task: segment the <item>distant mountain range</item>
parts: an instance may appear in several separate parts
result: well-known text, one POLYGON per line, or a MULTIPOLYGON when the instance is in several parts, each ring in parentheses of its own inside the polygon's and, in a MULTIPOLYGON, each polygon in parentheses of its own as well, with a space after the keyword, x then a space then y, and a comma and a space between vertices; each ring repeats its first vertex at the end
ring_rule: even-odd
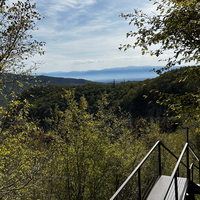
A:
MULTIPOLYGON (((116 82, 129 81, 139 81, 144 80, 150 78, 154 78, 158 75, 155 72, 151 71, 155 66, 130 66, 126 67, 118 68, 114 68, 99 70, 79 71, 65 72, 61 71, 45 73, 39 73, 36 75, 41 75, 53 77, 72 78, 79 79, 83 79, 96 82, 102 82, 104 83, 113 82, 114 79, 116 82)), ((155 68, 158 69, 162 67, 160 66, 155 68)))

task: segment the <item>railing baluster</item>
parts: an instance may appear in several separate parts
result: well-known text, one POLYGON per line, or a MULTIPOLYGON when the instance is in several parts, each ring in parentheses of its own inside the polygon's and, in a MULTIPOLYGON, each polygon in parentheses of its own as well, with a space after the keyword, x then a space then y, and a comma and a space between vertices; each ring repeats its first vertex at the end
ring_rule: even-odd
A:
POLYGON ((177 171, 178 169, 184 154, 187 150, 188 146, 188 143, 186 143, 181 153, 181 155, 180 155, 175 167, 171 176, 171 179, 169 183, 169 187, 167 189, 165 193, 164 200, 166 199, 169 192, 170 188, 173 183, 174 180, 175 182, 175 192, 176 200, 178 200, 178 195, 177 180, 177 171))
POLYGON ((179 177, 179 166, 177 169, 177 177, 179 177))
POLYGON ((141 189, 141 168, 139 168, 138 171, 138 185, 139 189, 138 187, 139 191, 139 200, 142 200, 141 189))
POLYGON ((194 175, 193 172, 194 174, 193 170, 194 168, 192 164, 192 182, 193 180, 194 175))
POLYGON ((199 162, 199 185, 200 183, 200 160, 199 162))
POLYGON ((175 178, 174 176, 175 181, 174 179, 175 183, 175 199, 178 200, 178 190, 177 177, 177 173, 175 173, 175 178))
POLYGON ((190 168, 189 163, 189 148, 188 145, 186 150, 187 158, 187 177, 189 181, 190 179, 190 171, 189 166, 190 168))
POLYGON ((161 168, 161 146, 159 142, 158 147, 158 152, 159 166, 159 175, 160 177, 162 173, 161 168))

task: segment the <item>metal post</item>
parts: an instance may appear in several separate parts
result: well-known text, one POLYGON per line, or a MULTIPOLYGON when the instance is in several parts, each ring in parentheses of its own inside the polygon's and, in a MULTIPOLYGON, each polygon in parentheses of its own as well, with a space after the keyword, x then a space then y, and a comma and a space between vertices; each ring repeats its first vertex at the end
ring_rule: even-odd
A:
POLYGON ((138 180, 139 194, 139 200, 142 200, 141 189, 141 178, 140 167, 138 170, 138 180))
POLYGON ((159 175, 160 177, 162 173, 161 168, 161 146, 159 142, 158 147, 158 153, 159 167, 159 175))
POLYGON ((193 180, 194 174, 193 170, 194 168, 193 165, 191 171, 192 169, 192 182, 193 180))
POLYGON ((189 145, 187 145, 186 154, 187 152, 187 179, 190 180, 190 171, 189 166, 190 168, 189 163, 189 145))
POLYGON ((177 177, 179 177, 179 166, 177 169, 177 177))
POLYGON ((189 129, 187 126, 187 144, 188 142, 187 151, 187 177, 190 181, 190 176, 189 163, 189 129))
POLYGON ((200 182, 200 160, 199 162, 199 184, 200 182))
POLYGON ((175 173, 175 178, 174 176, 175 181, 174 179, 175 183, 175 199, 178 200, 178 191, 177 178, 177 173, 175 173))

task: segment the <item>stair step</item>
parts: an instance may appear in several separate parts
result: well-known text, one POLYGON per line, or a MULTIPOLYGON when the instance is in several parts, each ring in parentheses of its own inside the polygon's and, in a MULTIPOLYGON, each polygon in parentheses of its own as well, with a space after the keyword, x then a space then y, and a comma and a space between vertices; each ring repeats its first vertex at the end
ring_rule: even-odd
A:
MULTIPOLYGON (((165 195, 165 193, 167 189, 169 186, 171 178, 170 176, 166 176, 162 175, 158 180, 151 191, 147 199, 148 200, 163 200, 165 195)), ((179 200, 183 200, 185 196, 188 184, 188 182, 187 178, 178 177, 177 179, 178 183, 178 198, 179 200)), ((171 200, 175 199, 175 191, 174 182, 173 182, 167 196, 166 200, 171 200)))

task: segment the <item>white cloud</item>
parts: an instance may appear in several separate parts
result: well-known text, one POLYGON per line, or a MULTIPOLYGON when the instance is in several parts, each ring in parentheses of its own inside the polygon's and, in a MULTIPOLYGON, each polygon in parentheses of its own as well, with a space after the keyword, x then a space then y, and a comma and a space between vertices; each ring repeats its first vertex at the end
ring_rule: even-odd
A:
POLYGON ((126 33, 130 30, 134 30, 134 26, 129 26, 127 21, 119 17, 120 13, 132 13, 134 8, 140 8, 145 10, 145 12, 151 13, 153 9, 152 3, 147 0, 108 0, 33 0, 37 5, 37 11, 43 15, 46 18, 37 23, 39 27, 39 31, 33 32, 33 36, 38 40, 47 42, 45 49, 46 53, 43 57, 37 56, 33 60, 41 60, 45 62, 39 72, 60 71, 69 71, 80 70, 99 69, 117 67, 124 67, 132 65, 138 66, 151 64, 152 65, 160 65, 157 58, 153 58, 149 56, 141 56, 140 49, 130 50, 126 52, 121 52, 118 50, 119 44, 131 43, 135 42, 133 38, 126 39, 126 33))
POLYGON ((85 8, 94 4, 95 4, 95 0, 42 0, 43 1, 39 0, 36 1, 39 9, 42 8, 44 13, 45 13, 45 16, 56 17, 58 12, 70 12, 70 9, 74 10, 81 9, 85 9, 85 8))

